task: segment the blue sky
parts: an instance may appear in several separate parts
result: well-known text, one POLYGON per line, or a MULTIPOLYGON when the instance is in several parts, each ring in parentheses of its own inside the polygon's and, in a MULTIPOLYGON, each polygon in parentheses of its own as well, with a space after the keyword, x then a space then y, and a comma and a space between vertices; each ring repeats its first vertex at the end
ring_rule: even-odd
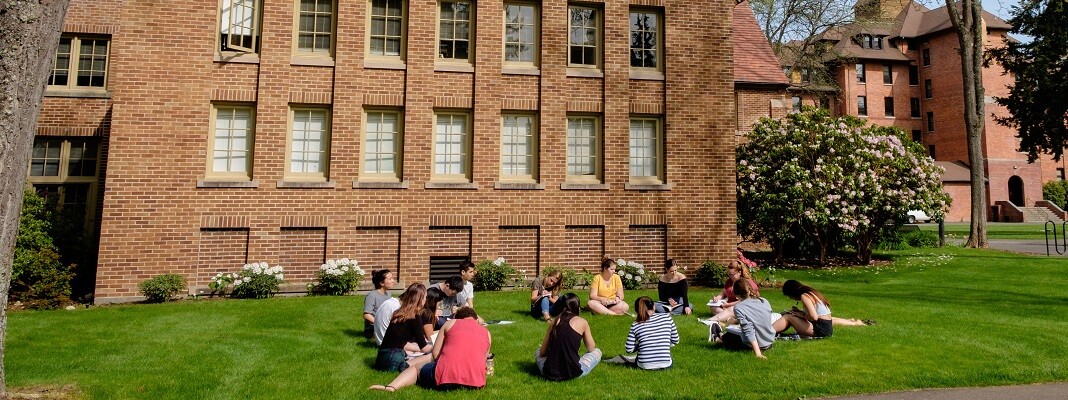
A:
POLYGON ((1004 19, 1009 19, 1009 12, 1012 6, 1020 4, 1018 0, 982 0, 984 10, 1004 19))

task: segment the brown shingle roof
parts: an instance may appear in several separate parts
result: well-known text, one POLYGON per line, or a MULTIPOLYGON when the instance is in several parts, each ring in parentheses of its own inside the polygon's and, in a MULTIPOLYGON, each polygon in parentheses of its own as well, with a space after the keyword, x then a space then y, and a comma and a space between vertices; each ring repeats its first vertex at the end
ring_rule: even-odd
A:
POLYGON ((734 61, 734 81, 739 82, 779 84, 788 85, 788 81, 780 66, 779 62, 766 38, 761 31, 747 0, 736 4, 733 14, 732 34, 733 38, 734 61))
MULTIPOLYGON (((925 13, 918 29, 917 36, 926 35, 948 29, 952 29, 952 24, 945 6, 925 13)), ((984 10, 982 15, 988 29, 1012 29, 1010 25, 1000 18, 984 10)))

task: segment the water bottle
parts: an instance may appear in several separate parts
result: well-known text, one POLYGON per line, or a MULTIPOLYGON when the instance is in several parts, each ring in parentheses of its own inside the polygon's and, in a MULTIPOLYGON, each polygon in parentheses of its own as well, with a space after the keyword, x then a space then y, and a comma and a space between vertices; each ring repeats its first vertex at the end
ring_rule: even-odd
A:
POLYGON ((494 363, 494 354, 490 353, 487 357, 486 362, 487 375, 493 375, 494 373, 495 368, 494 363))

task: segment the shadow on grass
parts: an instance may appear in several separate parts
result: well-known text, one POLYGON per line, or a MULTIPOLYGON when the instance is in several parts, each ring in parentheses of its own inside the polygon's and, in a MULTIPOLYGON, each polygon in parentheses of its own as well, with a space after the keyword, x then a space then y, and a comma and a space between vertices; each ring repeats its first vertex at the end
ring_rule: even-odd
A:
POLYGON ((528 374, 539 379, 543 379, 537 365, 534 361, 530 360, 526 360, 522 361, 518 361, 514 362, 517 370, 528 374))

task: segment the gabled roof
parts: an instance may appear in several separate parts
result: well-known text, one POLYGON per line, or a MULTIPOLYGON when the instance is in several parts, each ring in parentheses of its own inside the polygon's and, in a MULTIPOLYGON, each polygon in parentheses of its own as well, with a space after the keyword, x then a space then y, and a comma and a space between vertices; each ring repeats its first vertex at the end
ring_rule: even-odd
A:
POLYGON ((761 30, 747 0, 736 4, 733 13, 732 32, 734 56, 734 82, 790 85, 780 66, 779 61, 761 30))
MULTIPOLYGON (((924 13, 922 20, 918 27, 916 36, 922 36, 948 29, 952 29, 952 25, 946 7, 943 7, 924 13)), ((1002 29, 1007 30, 1012 29, 1010 25, 1000 18, 984 10, 982 14, 988 29, 1002 29)))

